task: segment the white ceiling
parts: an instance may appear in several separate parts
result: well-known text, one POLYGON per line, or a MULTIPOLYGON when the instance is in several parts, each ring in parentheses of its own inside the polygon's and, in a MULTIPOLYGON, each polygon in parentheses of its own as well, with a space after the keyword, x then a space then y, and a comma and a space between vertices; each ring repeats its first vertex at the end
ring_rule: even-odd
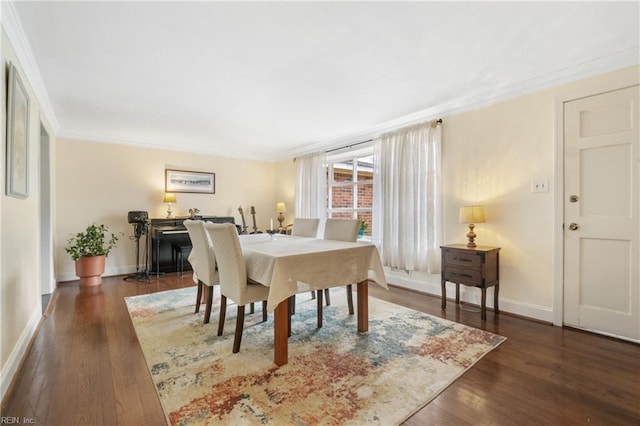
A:
POLYGON ((447 114, 585 76, 639 63, 639 3, 587 2, 553 3, 485 2, 279 2, 47 2, 11 2, 9 11, 16 15, 51 105, 57 136, 130 144, 253 159, 277 160, 340 144, 404 123, 438 117, 447 114))

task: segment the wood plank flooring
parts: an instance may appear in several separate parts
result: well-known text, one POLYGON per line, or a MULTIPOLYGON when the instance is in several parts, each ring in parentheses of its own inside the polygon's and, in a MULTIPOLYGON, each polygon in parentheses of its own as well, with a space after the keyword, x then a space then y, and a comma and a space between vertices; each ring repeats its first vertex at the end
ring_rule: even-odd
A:
MULTIPOLYGON (((369 295, 506 336, 508 340, 481 360, 429 404, 406 421, 406 425, 636 425, 640 424, 640 346, 567 328, 561 328, 504 314, 497 317, 490 311, 484 324, 473 306, 456 307, 450 300, 446 311, 440 311, 440 298, 394 287, 388 292, 371 285, 369 295)), ((2 402, 2 416, 31 419, 36 425, 165 425, 165 419, 123 300, 127 296, 160 291, 194 285, 189 274, 182 275, 168 274, 148 282, 125 281, 120 277, 105 278, 101 289, 80 290, 76 283, 66 283, 58 288, 12 386, 2 402)))

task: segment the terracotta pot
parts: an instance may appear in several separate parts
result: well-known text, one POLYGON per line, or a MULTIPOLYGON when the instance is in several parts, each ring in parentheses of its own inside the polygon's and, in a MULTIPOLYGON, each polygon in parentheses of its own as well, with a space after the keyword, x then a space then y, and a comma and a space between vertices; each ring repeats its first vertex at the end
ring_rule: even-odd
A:
POLYGON ((102 256, 82 257, 75 262, 76 274, 80 279, 80 286, 96 286, 102 284, 102 277, 101 277, 105 270, 105 257, 103 254, 102 256))

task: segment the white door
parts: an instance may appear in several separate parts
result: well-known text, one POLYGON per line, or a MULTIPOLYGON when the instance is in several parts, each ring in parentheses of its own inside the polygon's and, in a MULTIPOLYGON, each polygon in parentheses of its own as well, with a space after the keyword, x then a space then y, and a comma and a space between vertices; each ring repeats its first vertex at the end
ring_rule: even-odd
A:
POLYGON ((625 339, 640 340, 640 185, 639 100, 640 86, 635 86, 564 103, 564 159, 565 163, 564 204, 564 324, 600 333, 618 336, 625 339))

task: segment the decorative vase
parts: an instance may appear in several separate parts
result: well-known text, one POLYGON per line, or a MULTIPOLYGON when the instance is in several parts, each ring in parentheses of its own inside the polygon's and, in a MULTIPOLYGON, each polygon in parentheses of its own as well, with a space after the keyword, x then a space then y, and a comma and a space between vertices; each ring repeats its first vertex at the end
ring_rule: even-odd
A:
POLYGON ((100 256, 82 257, 75 262, 76 275, 80 278, 80 286, 86 287, 87 286, 96 286, 102 284, 102 277, 101 277, 105 270, 105 255, 100 256))

